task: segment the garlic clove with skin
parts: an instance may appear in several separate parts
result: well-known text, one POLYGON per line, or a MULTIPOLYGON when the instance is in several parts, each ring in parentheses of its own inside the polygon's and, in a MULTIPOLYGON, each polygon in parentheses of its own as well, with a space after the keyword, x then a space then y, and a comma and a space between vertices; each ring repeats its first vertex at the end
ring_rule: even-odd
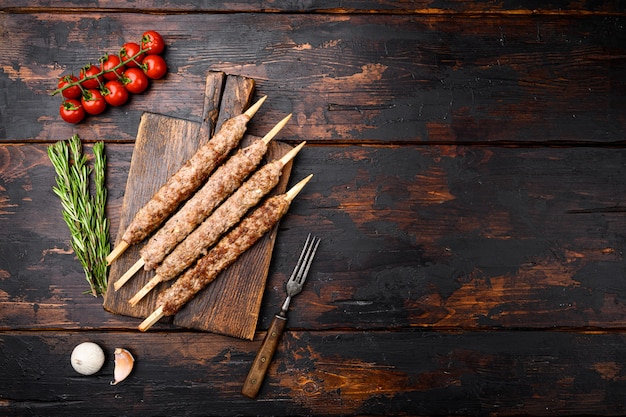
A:
POLYGON ((93 375, 101 369, 105 360, 105 355, 101 347, 97 344, 93 342, 82 342, 73 349, 70 360, 71 360, 71 364, 75 371, 83 375, 93 375))
POLYGON ((134 358, 131 353, 127 350, 122 348, 116 348, 114 352, 114 360, 115 364, 114 373, 114 381, 111 382, 111 385, 115 385, 127 378, 132 371, 134 364, 134 358))

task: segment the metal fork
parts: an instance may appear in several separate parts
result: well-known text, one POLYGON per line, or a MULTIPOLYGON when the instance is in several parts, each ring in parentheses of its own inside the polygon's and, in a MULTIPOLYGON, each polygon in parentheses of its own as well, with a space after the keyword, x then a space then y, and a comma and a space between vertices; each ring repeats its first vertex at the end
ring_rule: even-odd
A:
POLYGON ((266 335, 246 378, 242 390, 242 394, 250 398, 255 398, 259 392, 260 388, 278 344, 279 339, 284 331, 287 320, 287 314, 291 300, 296 295, 300 293, 303 287, 314 256, 321 239, 309 234, 307 238, 303 249, 292 273, 285 285, 285 289, 287 295, 279 313, 274 316, 266 335))

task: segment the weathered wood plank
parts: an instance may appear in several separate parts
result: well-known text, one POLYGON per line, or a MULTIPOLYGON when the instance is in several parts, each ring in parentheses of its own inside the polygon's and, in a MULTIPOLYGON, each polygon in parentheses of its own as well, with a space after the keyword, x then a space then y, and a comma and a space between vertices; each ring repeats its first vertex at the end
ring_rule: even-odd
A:
MULTIPOLYGON (((441 329, 591 327, 621 329, 626 318, 626 282, 623 277, 626 220, 623 197, 626 193, 624 166, 626 150, 595 148, 513 148, 446 146, 356 147, 306 146, 296 158, 291 176, 294 181, 311 173, 315 174, 280 225, 260 317, 260 328, 266 328, 284 296, 282 285, 297 259, 297 249, 309 231, 324 238, 308 284, 295 302, 299 313, 289 320, 293 328, 322 329, 343 328, 360 329, 420 327, 441 329)), ((100 327, 135 327, 136 323, 101 312, 101 301, 81 294, 85 289, 82 273, 69 248, 69 235, 60 215, 60 205, 51 191, 55 176, 45 153, 45 145, 0 145, 0 275, 0 327, 4 329, 100 327)), ((109 144, 109 213, 119 213, 132 146, 109 144)), ((119 219, 113 217, 112 230, 117 230, 119 219)))
POLYGON ((81 333, 67 332, 7 332, 0 334, 0 412, 6 416, 44 415, 49 416, 73 415, 100 416, 105 409, 111 415, 147 416, 152 415, 278 415, 491 415, 620 415, 626 411, 623 395, 626 377, 620 358, 626 354, 626 340, 623 334, 584 334, 553 332, 434 333, 408 330, 400 332, 375 331, 371 332, 287 332, 282 339, 258 399, 251 401, 240 394, 241 386, 263 335, 250 342, 208 334, 191 333, 149 334, 102 332, 81 333), (71 367, 69 360, 73 346, 85 340, 98 342, 109 356, 102 372, 90 377, 79 376, 71 367), (113 368, 112 353, 116 347, 126 347, 137 357, 136 366, 129 378, 117 386, 111 386, 113 368))
MULTIPOLYGON (((543 13, 572 14, 591 13, 606 14, 624 13, 624 6, 619 2, 608 0, 582 4, 578 1, 541 1, 505 2, 458 0, 449 0, 433 2, 432 0, 413 0, 409 2, 393 0, 380 1, 362 0, 340 1, 336 0, 298 1, 289 0, 244 2, 200 0, 192 2, 177 0, 158 1, 154 0, 131 1, 127 0, 106 0, 98 2, 96 7, 85 6, 82 11, 106 9, 139 10, 144 13, 201 12, 207 13, 214 12, 302 12, 313 13, 317 12, 332 13, 360 12, 373 13, 411 13, 415 14, 426 13, 500 13, 504 12, 535 15, 543 13)), ((76 6, 60 0, 47 1, 35 0, 15 0, 0 9, 12 12, 32 12, 39 9, 75 10, 76 6)))
POLYGON ((104 12, 77 14, 0 14, 0 23, 5 29, 0 35, 0 77, 6 102, 0 127, 0 139, 7 141, 46 141, 62 139, 77 131, 85 140, 133 141, 141 114, 146 111, 194 121, 201 118, 204 78, 210 69, 257 79, 257 93, 270 96, 251 134, 258 135, 272 126, 277 117, 293 112, 296 123, 284 131, 289 141, 364 143, 520 143, 623 142, 626 125, 621 110, 624 106, 626 38, 623 16, 592 15, 526 15, 490 16, 426 14, 417 15, 265 14, 261 20, 256 14, 208 14, 143 15, 104 12), (77 127, 67 125, 57 117, 59 98, 42 96, 55 87, 57 77, 97 59, 104 52, 115 52, 123 42, 138 38, 144 28, 158 27, 169 44, 165 54, 170 70, 165 79, 154 82, 146 93, 133 97, 129 104, 91 119, 77 127))
MULTIPOLYGON (((291 175, 298 177, 309 171, 317 175, 282 226, 293 236, 313 230, 325 238, 320 261, 314 266, 315 278, 301 295, 302 311, 291 325, 299 327, 332 328, 347 324, 358 328, 420 326, 443 328, 542 327, 623 327, 626 309, 623 302, 626 291, 623 251, 626 223, 625 208, 624 149, 571 148, 567 149, 542 149, 454 147, 402 147, 392 148, 309 148, 298 160, 291 175)), ((279 254, 289 254, 293 240, 278 241, 275 277, 288 272, 290 262, 279 254)), ((279 306, 281 294, 278 281, 273 281, 275 292, 268 292, 267 305, 279 306)), ((269 322, 271 311, 266 311, 265 327, 269 322)))
POLYGON ((0 228, 0 415, 16 415, 139 415, 625 415, 623 358, 626 287, 624 277, 625 211, 625 154, 626 3, 607 0, 588 2, 422 0, 412 1, 263 1, 249 2, 106 0, 91 4, 30 0, 16 0, 0 8, 0 228), (88 142, 107 141, 110 230, 117 230, 132 152, 141 114, 151 112, 197 122, 202 118, 205 78, 210 69, 257 79, 257 94, 270 96, 249 132, 260 137, 282 116, 294 112, 293 123, 281 133, 281 140, 310 142, 294 162, 293 181, 313 172, 315 176, 281 222, 254 342, 182 329, 161 322, 146 334, 135 331, 139 320, 105 312, 101 300, 87 295, 83 272, 69 248, 69 236, 51 187, 55 179, 44 146, 77 133, 88 142), (61 73, 76 69, 154 27, 166 34, 169 74, 129 104, 73 128, 57 119, 58 99, 45 96, 61 73), (238 392, 272 317, 284 299, 283 286, 308 231, 324 238, 305 290, 293 302, 286 333, 257 401, 249 401, 238 392), (79 377, 69 366, 70 349, 87 338, 101 343, 109 355, 104 370, 95 377, 79 377), (112 353, 116 346, 128 347, 138 358, 136 370, 123 384, 111 387, 112 353))

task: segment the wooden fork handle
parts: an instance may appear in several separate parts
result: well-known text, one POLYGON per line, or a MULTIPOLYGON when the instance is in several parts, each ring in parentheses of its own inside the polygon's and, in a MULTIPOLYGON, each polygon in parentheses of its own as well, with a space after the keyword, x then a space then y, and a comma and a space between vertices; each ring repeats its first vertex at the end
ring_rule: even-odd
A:
POLYGON ((277 347, 280 337, 284 331, 287 321, 286 317, 276 315, 272 321, 265 337, 246 378, 242 390, 242 394, 249 398, 255 398, 259 391, 272 359, 277 347))

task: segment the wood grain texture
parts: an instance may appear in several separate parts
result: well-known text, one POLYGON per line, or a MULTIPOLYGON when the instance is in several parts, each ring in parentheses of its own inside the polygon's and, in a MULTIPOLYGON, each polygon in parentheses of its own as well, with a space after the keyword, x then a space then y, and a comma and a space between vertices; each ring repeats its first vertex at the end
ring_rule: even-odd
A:
MULTIPOLYGON (((462 13, 485 14, 506 13, 528 15, 533 15, 545 13, 563 15, 572 14, 577 15, 592 12, 599 15, 604 14, 610 15, 623 13, 626 8, 619 2, 607 0, 582 3, 578 1, 536 1, 514 2, 482 0, 478 1, 464 0, 413 0, 409 2, 393 0, 380 1, 364 0, 341 1, 337 0, 297 1, 292 0, 243 2, 204 0, 191 2, 176 0, 161 1, 153 0, 130 1, 126 0, 105 0, 98 2, 98 9, 140 10, 144 13, 164 13, 201 12, 205 13, 268 12, 349 13, 448 14, 458 14, 462 13)), ((40 9, 45 10, 56 9, 61 11, 65 9, 73 10, 76 6, 60 0, 15 0, 0 9, 9 12, 32 12, 40 9)))
MULTIPOLYGON (((294 203, 279 227, 258 325, 265 329, 284 296, 283 284, 297 259, 297 248, 309 231, 325 239, 307 285, 297 301, 297 313, 290 317, 290 326, 317 330, 338 328, 365 329, 417 327, 448 329, 537 328, 578 328, 623 329, 626 288, 622 277, 624 236, 624 150, 611 148, 515 148, 427 145, 392 147, 307 146, 301 151, 290 175, 292 182, 313 172, 314 177, 294 203)), ((104 322, 109 327, 131 327, 136 323, 99 311, 100 301, 81 295, 86 283, 69 247, 69 235, 61 218, 59 203, 51 191, 54 175, 43 145, 2 145, 2 167, 0 228, 9 238, 0 245, 2 328, 94 327, 104 322), (40 216, 41 206, 48 206, 49 215, 40 216)), ((106 151, 111 163, 109 212, 119 214, 133 146, 109 144, 106 151)), ((115 219, 112 230, 117 230, 119 219, 115 219)))
POLYGON ((86 140, 134 141, 142 112, 146 111, 189 120, 200 120, 207 69, 255 78, 258 90, 270 97, 251 134, 260 136, 272 126, 276 118, 293 112, 295 123, 285 130, 284 140, 294 143, 302 138, 318 142, 393 144, 410 143, 622 143, 626 127, 622 112, 626 82, 624 17, 587 14, 562 16, 517 14, 479 17, 463 14, 408 14, 394 15, 343 14, 264 14, 261 20, 254 13, 216 14, 132 15, 102 12, 70 14, 43 13, 0 14, 2 44, 12 44, 11 49, 0 57, 0 79, 13 104, 4 111, 0 139, 8 141, 49 141, 65 138, 76 132, 86 140), (129 104, 73 127, 58 119, 59 98, 46 96, 54 87, 59 76, 78 69, 105 52, 117 51, 124 42, 140 37, 137 28, 159 27, 166 39, 169 74, 151 85, 146 93, 134 96, 129 104), (83 38, 93 39, 86 48, 83 38))
MULTIPOLYGON (((325 239, 320 258, 333 261, 314 265, 314 279, 304 288, 301 311, 289 322, 295 327, 335 328, 349 322, 358 328, 421 326, 447 328, 605 327, 623 329, 626 288, 622 279, 624 260, 622 254, 626 218, 623 200, 626 190, 623 178, 624 149, 580 148, 506 148, 434 146, 414 147, 405 146, 388 148, 343 147, 339 148, 313 147, 302 154, 292 176, 301 177, 300 169, 319 172, 282 226, 290 230, 311 231, 325 239)), ((267 283, 277 291, 268 293, 269 304, 280 305, 279 280, 267 283)), ((279 241, 275 253, 284 254, 290 247, 279 241)), ((288 274, 289 266, 278 259, 275 267, 288 274)), ((274 310, 264 310, 264 327, 268 325, 274 310)))
POLYGON ((444 415, 550 415, 565 416, 575 413, 590 415, 620 415, 626 410, 623 398, 625 371, 619 358, 625 355, 626 339, 620 334, 584 334, 553 332, 440 333, 405 330, 398 332, 331 332, 289 331, 284 334, 257 401, 246 398, 239 392, 249 366, 261 341, 262 334, 252 342, 209 334, 187 333, 182 334, 91 332, 90 339, 100 344, 107 354, 106 364, 98 374, 88 377, 77 375, 68 363, 73 346, 84 340, 84 335, 73 333, 60 334, 4 333, 0 335, 0 367, 7 371, 0 374, 3 397, 0 410, 4 416, 46 415, 51 417, 72 415, 101 416, 103 409, 93 404, 106 404, 109 415, 237 415, 246 414, 283 416, 302 415, 408 415, 421 416, 444 415), (112 353, 115 347, 126 347, 137 359, 131 377, 119 385, 111 386, 113 368, 112 353))
MULTIPOLYGON (((235 76, 231 75, 226 77, 222 96, 220 101, 219 112, 215 125, 215 131, 219 130, 225 121, 242 113, 252 104, 252 100, 255 88, 255 80, 251 78, 242 76, 235 76)), ((257 112, 262 114, 262 111, 257 112)))
POLYGON ((0 406, 1 416, 131 415, 318 416, 397 415, 610 416, 626 414, 623 359, 626 288, 624 277, 625 215, 626 3, 615 1, 468 1, 464 0, 370 1, 258 1, 254 2, 119 0, 98 1, 16 0, 0 6, 0 406), (99 139, 106 141, 108 205, 112 234, 119 230, 125 191, 140 121, 145 112, 201 125, 208 71, 253 77, 257 96, 268 94, 268 100, 250 125, 249 134, 260 137, 288 112, 295 115, 279 139, 291 145, 308 140, 291 171, 291 183, 313 172, 314 176, 282 220, 276 237, 253 341, 161 323, 148 333, 137 332, 138 319, 105 311, 101 299, 87 295, 84 274, 69 245, 69 235, 52 188, 54 177, 45 146, 77 133, 90 144, 99 139), (59 99, 47 95, 60 75, 80 68, 153 27, 165 34, 168 75, 122 108, 111 109, 79 126, 69 126, 57 118, 59 99), (293 303, 286 330, 256 401, 240 394, 247 371, 284 296, 283 285, 309 231, 324 238, 304 291, 293 303), (108 354, 105 368, 94 377, 81 377, 68 366, 72 347, 86 339, 100 343, 108 354), (111 386, 114 347, 126 347, 138 358, 135 370, 123 384, 111 386))
POLYGON ((206 77, 204 97, 203 112, 200 122, 199 130, 197 134, 198 145, 206 143, 215 133, 220 113, 220 105, 224 91, 225 79, 227 78, 226 73, 214 71, 209 71, 206 77))

